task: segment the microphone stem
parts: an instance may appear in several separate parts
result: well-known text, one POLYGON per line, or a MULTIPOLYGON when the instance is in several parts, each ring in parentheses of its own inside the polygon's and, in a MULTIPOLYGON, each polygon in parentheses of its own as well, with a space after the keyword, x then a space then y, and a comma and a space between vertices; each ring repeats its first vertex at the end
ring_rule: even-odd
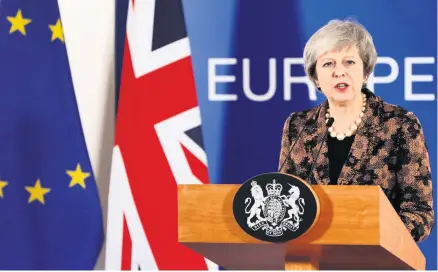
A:
MULTIPOLYGON (((309 119, 303 126, 300 131, 298 135, 295 140, 294 144, 292 145, 291 146, 280 167, 278 171, 278 172, 282 172, 281 171, 288 160, 289 157, 292 152, 292 151, 300 138, 302 133, 303 133, 306 128, 307 124, 308 126, 309 119)), ((317 117, 318 117, 321 110, 321 106, 320 105, 318 110, 313 116, 310 120, 311 120, 314 122, 315 122, 317 117)))
POLYGON ((312 172, 314 167, 316 163, 323 146, 324 146, 325 143, 328 135, 328 133, 326 132, 323 139, 322 144, 321 144, 315 159, 312 163, 312 165, 306 181, 308 184, 309 182, 309 180, 312 175, 312 172))
POLYGON ((312 165, 307 177, 306 182, 309 183, 309 180, 312 175, 312 172, 314 167, 316 163, 323 146, 324 146, 325 143, 328 136, 328 132, 329 128, 333 125, 334 121, 334 118, 329 118, 329 119, 326 124, 327 125, 326 130, 324 135, 323 140, 321 144, 317 154, 313 161, 312 160, 312 165))

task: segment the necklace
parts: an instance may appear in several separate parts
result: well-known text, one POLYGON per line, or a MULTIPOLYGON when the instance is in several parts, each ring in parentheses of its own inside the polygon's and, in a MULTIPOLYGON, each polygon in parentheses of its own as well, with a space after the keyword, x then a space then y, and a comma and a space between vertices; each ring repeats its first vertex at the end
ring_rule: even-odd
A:
MULTIPOLYGON (((347 137, 349 137, 353 135, 357 129, 359 124, 362 122, 362 118, 364 115, 366 104, 366 95, 362 93, 363 99, 363 103, 361 111, 358 118, 355 121, 345 133, 339 133, 335 131, 335 127, 331 126, 328 130, 330 132, 330 136, 334 138, 336 138, 341 141, 345 139, 347 137)), ((326 117, 326 123, 330 117, 329 107, 327 110, 326 117)))

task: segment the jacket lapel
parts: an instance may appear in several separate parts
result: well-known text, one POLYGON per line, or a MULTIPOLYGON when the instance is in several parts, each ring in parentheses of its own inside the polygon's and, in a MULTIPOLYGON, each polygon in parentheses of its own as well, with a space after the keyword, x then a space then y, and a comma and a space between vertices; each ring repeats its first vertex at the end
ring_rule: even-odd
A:
MULTIPOLYGON (((382 127, 382 122, 380 113, 381 105, 381 100, 370 91, 365 89, 364 91, 368 97, 366 110, 363 118, 363 122, 359 125, 355 138, 346 161, 342 169, 338 179, 338 184, 356 184, 359 182, 354 179, 363 167, 371 154, 370 154, 378 140, 377 133, 382 127)), ((330 181, 329 163, 327 137, 325 140, 321 149, 322 141, 327 131, 325 118, 328 106, 328 102, 326 101, 321 104, 321 109, 315 122, 307 128, 307 133, 303 133, 302 142, 298 143, 302 145, 305 149, 307 154, 305 160, 309 161, 307 171, 309 171, 312 164, 315 163, 312 173, 308 173, 309 177, 309 183, 320 185, 327 185, 330 181), (320 153, 317 159, 318 152, 321 147, 320 153)))
POLYGON ((380 114, 382 105, 381 104, 381 100, 369 91, 366 89, 367 99, 367 105, 362 122, 359 126, 348 156, 346 162, 345 162, 338 179, 338 184, 357 184, 362 183, 357 178, 362 169, 366 169, 366 164, 369 160, 371 153, 378 141, 377 132, 382 129, 383 120, 381 120, 382 116, 380 114))
POLYGON ((325 185, 329 183, 329 173, 328 154, 328 150, 326 140, 321 149, 322 139, 323 141, 324 137, 326 130, 325 116, 327 112, 328 104, 325 100, 321 105, 316 121, 311 124, 307 129, 307 133, 303 135, 303 145, 306 149, 307 158, 305 159, 308 161, 307 174, 309 177, 309 184, 325 185), (313 163, 315 164, 311 173, 308 172, 313 163), (318 152, 321 147, 320 153, 318 157, 318 152), (314 161, 316 158, 316 162, 314 161))

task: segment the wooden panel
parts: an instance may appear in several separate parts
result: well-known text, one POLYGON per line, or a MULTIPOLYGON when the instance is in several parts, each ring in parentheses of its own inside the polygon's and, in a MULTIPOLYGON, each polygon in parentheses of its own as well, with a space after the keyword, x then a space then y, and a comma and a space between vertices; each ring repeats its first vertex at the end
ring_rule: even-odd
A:
POLYGON ((378 192, 379 188, 371 186, 312 186, 320 201, 321 210, 319 219, 316 225, 307 233, 290 243, 291 247, 300 244, 312 244, 373 245, 379 244, 379 237, 378 233, 379 227, 379 213, 378 192))
POLYGON ((245 233, 235 221, 232 210, 232 202, 239 185, 178 185, 178 239, 182 243, 222 266, 225 262, 231 269, 243 269, 247 267, 251 269, 266 269, 271 270, 284 269, 287 262, 290 268, 294 262, 289 260, 299 257, 311 257, 320 261, 320 269, 333 269, 337 267, 347 269, 376 269, 381 268, 406 269, 410 268, 421 269, 425 267, 424 257, 381 190, 379 186, 312 186, 320 201, 320 216, 317 222, 309 232, 297 239, 286 243, 285 247, 260 241, 245 233), (269 258, 263 255, 269 253, 269 258), (283 268, 278 267, 283 262, 283 268), (231 255, 225 252, 234 252, 231 255))
POLYGON ((294 258, 287 258, 285 264, 285 268, 284 270, 292 271, 299 270, 320 270, 320 264, 318 259, 314 257, 296 257, 294 258))
POLYGON ((261 242, 245 233, 235 221, 232 210, 232 202, 235 194, 238 189, 237 185, 223 185, 178 185, 178 236, 180 242, 208 242, 212 243, 219 242, 240 243, 261 243, 261 242))
POLYGON ((426 261, 424 256, 419 248, 402 222, 400 218, 382 191, 379 197, 381 213, 380 211, 380 243, 383 247, 401 260, 402 260, 412 267, 418 270, 425 270, 426 266, 426 261))
POLYGON ((333 269, 364 270, 375 269, 382 270, 386 269, 399 270, 403 270, 410 269, 409 266, 399 260, 399 259, 383 248, 379 246, 365 245, 337 245, 333 246, 327 245, 323 247, 320 259, 320 270, 333 269))
POLYGON ((284 244, 245 244, 241 243, 237 244, 223 243, 182 243, 210 260, 229 270, 284 270, 285 266, 284 252, 285 252, 284 244))
MULTIPOLYGON (((349 186, 349 190, 345 190, 346 187, 330 186, 312 186, 319 198, 321 208, 319 220, 309 232, 292 242, 292 246, 296 244, 365 244, 379 244, 379 213, 378 200, 378 191, 376 187, 354 186, 349 186)), ((179 211, 178 226, 179 242, 217 242, 226 241, 236 243, 263 243, 243 232, 234 219, 232 209, 232 202, 239 185, 182 185, 178 186, 178 207, 179 211)))

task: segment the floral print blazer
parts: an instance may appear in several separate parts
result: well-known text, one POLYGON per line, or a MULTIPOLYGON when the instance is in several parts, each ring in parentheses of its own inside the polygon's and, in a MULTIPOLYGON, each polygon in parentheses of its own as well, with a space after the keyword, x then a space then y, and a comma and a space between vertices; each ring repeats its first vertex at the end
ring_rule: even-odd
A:
MULTIPOLYGON (((428 237, 434 224, 434 217, 431 172, 429 157, 421 124, 415 115, 398 106, 383 102, 380 97, 376 96, 365 87, 362 91, 367 95, 367 105, 362 122, 358 128, 350 152, 337 181, 337 185, 380 185, 386 195, 415 241, 419 242, 428 237)), ((327 101, 312 109, 301 112, 292 113, 285 122, 281 142, 280 161, 279 168, 284 161, 292 144, 294 144, 301 129, 305 127, 292 152, 288 157, 280 171, 295 175, 316 185, 326 185, 330 182, 328 148, 325 141, 311 174, 308 173, 319 149, 327 128, 325 121, 328 104, 327 101)))

